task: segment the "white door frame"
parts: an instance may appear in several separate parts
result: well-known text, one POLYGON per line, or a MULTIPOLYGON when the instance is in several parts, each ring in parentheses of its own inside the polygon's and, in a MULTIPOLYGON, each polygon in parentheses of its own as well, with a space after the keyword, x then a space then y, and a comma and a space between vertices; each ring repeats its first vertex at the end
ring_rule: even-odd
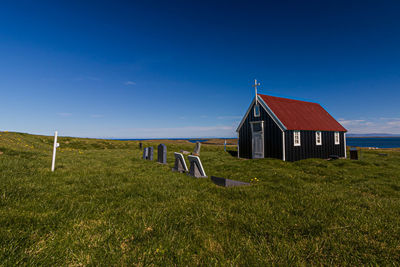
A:
POLYGON ((262 139, 261 137, 262 145, 262 157, 263 159, 265 155, 264 150, 264 121, 252 121, 251 123, 250 121, 251 127, 252 143, 252 158, 254 158, 254 147, 253 128, 255 123, 261 123, 261 131, 262 139))

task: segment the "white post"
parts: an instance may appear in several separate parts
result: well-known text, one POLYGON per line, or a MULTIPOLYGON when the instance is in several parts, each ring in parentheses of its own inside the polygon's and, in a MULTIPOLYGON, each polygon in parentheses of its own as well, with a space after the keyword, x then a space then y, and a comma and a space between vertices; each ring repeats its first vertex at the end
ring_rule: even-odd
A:
POLYGON ((55 131, 54 140, 53 151, 52 164, 51 171, 54 172, 55 166, 56 153, 56 149, 58 146, 57 139, 58 133, 59 132, 55 131))
POLYGON ((237 132, 237 137, 238 135, 237 142, 237 158, 240 158, 239 153, 240 152, 239 149, 239 143, 240 139, 238 138, 240 138, 240 134, 241 133, 237 132))
POLYGON ((347 150, 346 137, 346 133, 344 133, 344 153, 345 157, 344 155, 345 159, 347 159, 347 150))

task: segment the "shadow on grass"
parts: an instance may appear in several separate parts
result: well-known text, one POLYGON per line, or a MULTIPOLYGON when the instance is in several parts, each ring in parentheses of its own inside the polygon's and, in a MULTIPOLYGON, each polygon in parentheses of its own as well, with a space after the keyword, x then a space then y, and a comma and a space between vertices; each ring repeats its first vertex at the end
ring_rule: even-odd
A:
POLYGON ((227 150, 228 153, 233 157, 237 157, 238 156, 238 152, 234 150, 227 150))

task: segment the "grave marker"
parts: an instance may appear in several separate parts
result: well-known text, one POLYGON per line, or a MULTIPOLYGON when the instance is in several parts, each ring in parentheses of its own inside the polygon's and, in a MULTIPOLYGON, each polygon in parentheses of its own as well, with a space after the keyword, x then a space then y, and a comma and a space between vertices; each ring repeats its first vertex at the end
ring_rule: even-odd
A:
POLYGON ((196 143, 196 144, 193 154, 193 155, 198 156, 200 155, 200 152, 201 144, 198 140, 196 143))
POLYGON ((139 144, 139 149, 143 149, 142 148, 143 145, 141 141, 139 144))
POLYGON ((143 153, 143 159, 147 160, 148 156, 148 148, 146 148, 148 147, 144 148, 143 153))
POLYGON ((158 147, 158 163, 165 164, 167 164, 167 148, 165 144, 160 144, 158 147))
POLYGON ((173 169, 172 169, 173 171, 182 172, 186 172, 188 171, 186 163, 182 154, 180 153, 174 152, 175 160, 175 165, 173 169))
POLYGON ((201 163, 200 158, 197 156, 189 155, 188 158, 190 163, 190 167, 189 174, 190 175, 197 178, 205 178, 207 177, 203 167, 201 163))
POLYGON ((148 158, 147 159, 152 161, 153 159, 153 154, 154 150, 153 147, 149 147, 148 150, 148 158))

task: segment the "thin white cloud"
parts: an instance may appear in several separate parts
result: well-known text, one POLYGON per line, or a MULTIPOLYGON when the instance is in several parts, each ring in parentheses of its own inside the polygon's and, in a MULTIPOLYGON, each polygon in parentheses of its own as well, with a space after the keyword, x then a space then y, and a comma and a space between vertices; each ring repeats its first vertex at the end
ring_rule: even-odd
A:
POLYGON ((220 120, 229 120, 236 119, 240 119, 243 117, 241 116, 218 116, 217 119, 220 120))
POLYGON ((117 129, 113 129, 113 133, 108 136, 114 137, 116 136, 120 138, 195 138, 200 137, 204 138, 211 137, 234 137, 235 128, 233 126, 221 125, 219 126, 193 126, 169 128, 170 127, 162 128, 135 128, 117 129))
POLYGON ((92 76, 88 76, 87 79, 89 80, 96 81, 100 81, 101 79, 97 77, 92 76))
POLYGON ((136 85, 136 82, 131 81, 127 81, 123 84, 128 85, 136 85))
POLYGON ((86 76, 84 77, 79 77, 72 79, 75 81, 82 81, 86 80, 93 81, 100 81, 102 80, 98 77, 92 76, 86 76))
POLYGON ((340 119, 339 121, 343 126, 352 125, 358 125, 366 122, 364 121, 366 120, 350 120, 340 119))
POLYGON ((95 118, 101 118, 105 116, 101 114, 100 114, 91 114, 90 117, 95 118))
POLYGON ((396 134, 400 134, 400 118, 372 118, 370 119, 340 119, 339 122, 351 133, 363 134, 378 133, 396 134))
POLYGON ((400 121, 391 121, 387 123, 388 125, 396 127, 400 127, 400 121))
POLYGON ((72 116, 72 113, 69 113, 63 112, 61 113, 57 113, 58 116, 64 117, 68 117, 72 116))

